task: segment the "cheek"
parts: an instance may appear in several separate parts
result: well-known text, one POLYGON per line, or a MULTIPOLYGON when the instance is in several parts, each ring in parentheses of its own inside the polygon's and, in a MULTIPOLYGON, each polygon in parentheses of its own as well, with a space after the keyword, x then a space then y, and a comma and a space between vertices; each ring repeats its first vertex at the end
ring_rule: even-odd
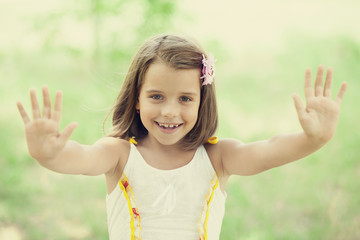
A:
POLYGON ((191 122, 193 124, 195 124, 198 118, 198 107, 196 107, 194 106, 191 110, 186 112, 186 117, 190 123, 191 122))
POLYGON ((148 120, 146 119, 152 118, 153 115, 155 115, 156 111, 155 109, 150 107, 151 106, 142 105, 140 109, 140 115, 141 119, 148 120))
POLYGON ((145 103, 147 102, 143 102, 140 107, 140 118, 144 125, 146 124, 150 124, 148 123, 151 122, 156 118, 159 116, 160 112, 159 108, 157 105, 149 104, 145 103))

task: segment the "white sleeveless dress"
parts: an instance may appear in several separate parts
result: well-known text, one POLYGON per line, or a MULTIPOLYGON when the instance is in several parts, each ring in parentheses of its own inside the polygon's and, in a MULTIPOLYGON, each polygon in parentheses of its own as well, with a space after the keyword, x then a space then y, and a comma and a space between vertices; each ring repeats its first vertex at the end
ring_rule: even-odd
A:
POLYGON ((106 198, 109 238, 111 240, 135 240, 139 239, 146 240, 218 240, 225 210, 225 203, 226 197, 220 189, 219 182, 204 146, 198 148, 192 160, 186 166, 171 170, 159 170, 146 163, 135 145, 131 144, 130 154, 122 175, 117 186, 106 198))

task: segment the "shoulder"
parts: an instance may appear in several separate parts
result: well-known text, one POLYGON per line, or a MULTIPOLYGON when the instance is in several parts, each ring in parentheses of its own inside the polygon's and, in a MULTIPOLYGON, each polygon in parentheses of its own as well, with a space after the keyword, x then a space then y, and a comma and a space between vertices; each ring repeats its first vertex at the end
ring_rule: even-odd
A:
POLYGON ((210 144, 208 143, 204 144, 204 146, 214 167, 217 172, 218 175, 222 175, 226 176, 227 175, 225 170, 224 163, 224 159, 229 159, 233 155, 235 151, 239 151, 245 144, 239 140, 227 138, 225 139, 219 139, 217 143, 215 144, 210 144))
POLYGON ((246 145, 242 142, 236 139, 228 138, 224 139, 219 140, 218 144, 215 145, 218 145, 219 149, 221 152, 221 156, 223 157, 229 154, 231 155, 233 152, 234 151, 240 149, 246 145))
POLYGON ((103 137, 96 141, 93 145, 95 147, 101 148, 106 151, 115 152, 123 152, 127 150, 130 150, 130 142, 123 139, 112 137, 103 137))
POLYGON ((115 161, 115 162, 113 170, 120 168, 121 170, 125 165, 130 152, 130 145, 129 141, 123 139, 112 137, 103 137, 94 143, 93 146, 101 151, 104 157, 104 159, 106 159, 110 161, 115 161))
POLYGON ((233 153, 231 152, 237 149, 239 149, 245 145, 244 143, 238 140, 234 139, 227 138, 225 139, 219 139, 217 143, 215 144, 211 144, 207 143, 204 145, 209 155, 211 154, 213 156, 217 158, 222 158, 227 155, 233 153))
POLYGON ((257 174, 268 169, 265 163, 268 156, 269 149, 270 148, 266 146, 268 141, 259 141, 245 144, 238 140, 232 139, 226 139, 219 141, 218 146, 211 147, 214 148, 215 155, 220 163, 225 176, 235 175, 239 175, 246 176, 257 174))
POLYGON ((123 139, 112 137, 103 137, 93 144, 100 148, 101 148, 104 153, 106 161, 110 161, 111 167, 105 174, 108 194, 110 194, 116 186, 123 171, 127 162, 130 152, 131 146, 129 141, 123 139))
POLYGON ((225 159, 229 158, 236 148, 243 145, 243 143, 237 140, 233 139, 221 139, 215 144, 205 143, 204 146, 206 150, 215 171, 219 179, 221 190, 224 192, 230 175, 227 169, 226 163, 225 159))

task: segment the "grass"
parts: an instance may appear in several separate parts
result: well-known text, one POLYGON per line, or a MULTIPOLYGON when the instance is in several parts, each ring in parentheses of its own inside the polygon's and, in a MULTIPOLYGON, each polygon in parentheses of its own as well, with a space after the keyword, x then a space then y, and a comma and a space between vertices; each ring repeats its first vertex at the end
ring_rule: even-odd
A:
MULTIPOLYGON (((358 43, 344 37, 326 38, 333 40, 313 39, 302 35, 290 37, 281 52, 257 52, 250 50, 241 57, 249 60, 245 66, 233 60, 230 53, 224 53, 228 58, 222 58, 222 53, 213 51, 218 56, 217 83, 220 120, 219 137, 234 137, 246 142, 268 138, 275 134, 300 130, 291 98, 293 92, 303 93, 303 70, 307 67, 316 68, 320 62, 335 69, 334 87, 336 92, 341 81, 349 81, 349 88, 344 100, 338 130, 333 140, 318 152, 300 161, 250 177, 232 177, 227 187, 227 208, 222 230, 221 239, 227 240, 238 239, 258 240, 267 239, 360 239, 360 165, 359 160, 360 126, 358 122, 360 115, 356 105, 360 100, 358 93, 360 70, 360 48, 358 43)), ((17 99, 25 102, 29 110, 28 89, 46 84, 50 87, 53 96, 56 89, 61 89, 64 93, 62 128, 72 120, 80 123, 72 138, 89 145, 102 136, 102 123, 120 88, 123 77, 129 62, 114 58, 97 65, 80 52, 73 53, 58 49, 34 53, 23 53, 13 50, 0 54, 1 89, 0 104, 2 111, 0 118, 1 137, 0 153, 0 238, 17 239, 107 239, 105 200, 106 190, 104 177, 69 176, 51 172, 41 167, 27 155, 22 123, 15 106, 17 99)))

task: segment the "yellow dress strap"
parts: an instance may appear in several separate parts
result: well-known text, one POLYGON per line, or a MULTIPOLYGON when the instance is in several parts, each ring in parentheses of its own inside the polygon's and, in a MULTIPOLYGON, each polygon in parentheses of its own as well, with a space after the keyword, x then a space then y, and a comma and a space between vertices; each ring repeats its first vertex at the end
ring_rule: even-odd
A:
POLYGON ((211 144, 217 144, 218 142, 218 138, 216 137, 212 137, 208 139, 207 142, 211 144))
POLYGON ((127 202, 130 215, 130 224, 131 236, 131 240, 141 240, 141 235, 140 237, 141 230, 141 226, 140 222, 141 222, 139 211, 136 205, 133 191, 129 183, 127 176, 123 173, 119 181, 119 185, 122 191, 127 202))
POLYGON ((129 137, 129 141, 131 144, 135 144, 136 146, 137 142, 135 139, 135 136, 134 136, 130 138, 129 137))
POLYGON ((216 172, 210 183, 210 186, 208 192, 205 199, 201 215, 198 221, 198 231, 200 235, 199 240, 207 240, 208 234, 208 223, 210 206, 216 189, 219 185, 219 181, 217 177, 216 172))

